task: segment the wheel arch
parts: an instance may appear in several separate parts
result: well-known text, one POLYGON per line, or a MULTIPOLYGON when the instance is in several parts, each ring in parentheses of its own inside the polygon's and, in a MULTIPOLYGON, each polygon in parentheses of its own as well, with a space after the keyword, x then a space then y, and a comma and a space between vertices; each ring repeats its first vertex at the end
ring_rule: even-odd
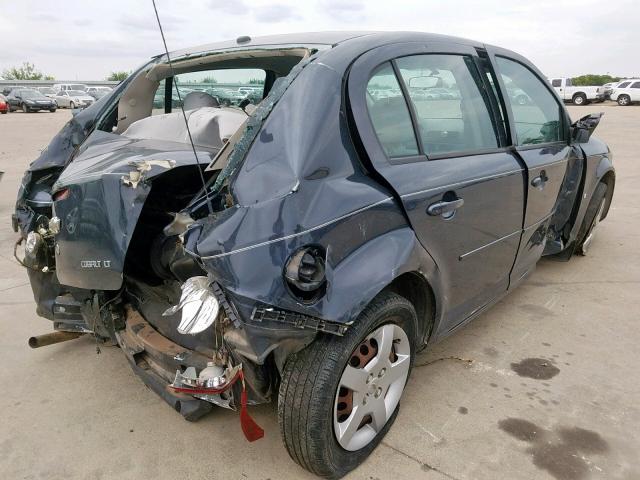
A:
POLYGON ((442 312, 442 293, 445 283, 442 278, 443 273, 433 259, 419 242, 414 231, 406 225, 401 228, 395 229, 368 241, 341 261, 331 275, 332 286, 329 293, 329 300, 322 309, 321 316, 343 322, 355 321, 365 308, 380 294, 385 291, 392 291, 406 298, 414 305, 420 322, 419 335, 421 340, 427 339, 435 330, 442 312))
POLYGON ((609 209, 611 204, 615 186, 615 172, 612 166, 603 173, 604 174, 599 175, 599 181, 607 184, 606 202, 602 215, 601 220, 607 217, 609 209))
POLYGON ((398 276, 381 291, 391 291, 407 299, 414 306, 418 320, 418 330, 419 336, 425 343, 431 335, 434 329, 436 308, 436 298, 433 290, 427 279, 418 271, 409 271, 398 276))

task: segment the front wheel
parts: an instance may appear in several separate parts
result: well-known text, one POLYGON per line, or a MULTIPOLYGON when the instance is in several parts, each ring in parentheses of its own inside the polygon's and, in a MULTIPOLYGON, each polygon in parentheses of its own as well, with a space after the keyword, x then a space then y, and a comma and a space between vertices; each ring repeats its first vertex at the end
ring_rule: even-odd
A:
POLYGON ((625 94, 618 96, 617 103, 621 106, 627 106, 631 103, 630 98, 628 95, 623 95, 625 94))
POLYGON ((412 367, 416 341, 417 319, 415 309, 409 301, 395 293, 385 292, 376 297, 359 316, 343 337, 321 336, 309 346, 289 358, 285 366, 279 391, 278 414, 281 436, 292 459, 311 472, 329 478, 339 478, 362 463, 380 442, 396 418, 400 399, 412 367))
POLYGON ((72 100, 69 105, 70 110, 71 109, 75 109, 75 104, 72 100))
POLYGON ((56 112, 56 108, 53 108, 49 110, 51 113, 55 113, 56 112))
POLYGON ((27 105, 24 102, 22 105, 22 111, 25 113, 29 113, 29 109, 27 105))

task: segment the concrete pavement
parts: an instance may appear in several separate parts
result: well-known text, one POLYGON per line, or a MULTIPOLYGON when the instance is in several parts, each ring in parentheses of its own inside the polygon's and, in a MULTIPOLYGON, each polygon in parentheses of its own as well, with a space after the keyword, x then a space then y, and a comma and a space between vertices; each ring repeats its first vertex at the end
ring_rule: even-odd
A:
MULTIPOLYGON (((453 336, 421 354, 402 401, 399 417, 380 447, 348 479, 510 479, 640 479, 640 375, 637 368, 640 355, 640 190, 639 136, 640 107, 620 107, 610 104, 569 108, 574 118, 592 111, 606 111, 596 134, 612 147, 618 179, 610 215, 602 225, 587 257, 574 257, 568 264, 544 260, 526 282, 499 304, 453 336)), ((99 356, 89 337, 32 351, 27 345, 27 337, 51 331, 51 323, 37 316, 26 273, 12 258, 14 235, 9 219, 22 172, 71 114, 63 110, 54 113, 0 115, 0 170, 6 171, 0 187, 0 383, 5 391, 0 396, 0 479, 25 479, 301 479, 313 477, 290 460, 280 440, 275 405, 251 409, 266 432, 265 439, 249 445, 242 436, 237 414, 219 409, 197 423, 188 423, 141 383, 117 348, 103 348, 99 356)))

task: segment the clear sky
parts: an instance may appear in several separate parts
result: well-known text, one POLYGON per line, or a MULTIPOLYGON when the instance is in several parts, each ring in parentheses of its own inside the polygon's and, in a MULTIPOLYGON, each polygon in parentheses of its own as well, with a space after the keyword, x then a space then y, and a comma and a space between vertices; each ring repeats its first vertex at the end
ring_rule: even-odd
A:
MULTIPOLYGON (((432 32, 471 38, 515 50, 532 60, 547 76, 575 76, 587 73, 640 76, 640 53, 638 47, 638 30, 640 26, 640 0, 536 0, 532 1, 462 0, 435 1, 431 0, 250 0, 156 0, 170 50, 249 35, 328 30, 406 30, 432 32)), ((163 49, 150 0, 19 0, 0 0, 0 71, 27 61, 34 63, 38 69, 61 80, 84 80, 103 79, 113 70, 131 70, 163 49)))

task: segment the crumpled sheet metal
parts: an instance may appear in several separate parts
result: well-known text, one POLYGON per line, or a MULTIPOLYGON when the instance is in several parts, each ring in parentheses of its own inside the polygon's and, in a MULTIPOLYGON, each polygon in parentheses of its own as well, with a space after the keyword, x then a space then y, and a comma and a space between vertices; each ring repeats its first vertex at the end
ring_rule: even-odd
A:
POLYGON ((131 186, 132 188, 136 188, 139 182, 144 181, 144 174, 152 169, 153 166, 157 166, 164 169, 172 169, 176 164, 176 160, 144 160, 142 161, 134 161, 129 163, 129 165, 135 167, 136 169, 129 172, 129 174, 121 177, 123 184, 131 186))
POLYGON ((233 147, 233 151, 229 156, 228 161, 225 167, 218 176, 211 190, 215 193, 219 191, 226 179, 233 175, 239 165, 241 164, 253 142, 260 131, 263 123, 270 113, 274 106, 282 96, 292 82, 304 68, 316 58, 316 54, 299 62, 290 72, 286 77, 280 78, 275 82, 269 94, 259 105, 247 121, 244 132, 238 141, 233 147))
POLYGON ((196 276, 190 278, 181 285, 182 292, 180 302, 176 305, 166 310, 162 316, 170 316, 182 310, 182 315, 181 320, 177 328, 178 332, 182 334, 197 334, 209 328, 215 321, 218 315, 219 309, 219 303, 217 299, 209 289, 209 279, 205 276, 196 276))

